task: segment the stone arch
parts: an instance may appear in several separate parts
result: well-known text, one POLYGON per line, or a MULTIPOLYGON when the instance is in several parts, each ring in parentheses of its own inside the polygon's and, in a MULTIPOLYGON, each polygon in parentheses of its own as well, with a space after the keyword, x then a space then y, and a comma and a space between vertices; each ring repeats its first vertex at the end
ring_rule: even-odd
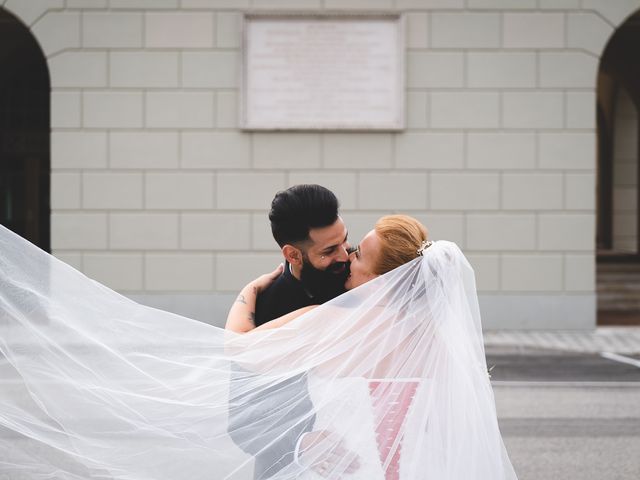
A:
POLYGON ((621 22, 608 40, 601 55, 598 76, 596 109, 597 113, 597 251, 598 319, 599 324, 624 323, 640 323, 640 302, 638 294, 640 290, 640 65, 637 61, 636 47, 640 42, 640 9, 636 2, 634 11, 621 22))
POLYGON ((50 250, 50 80, 47 61, 39 42, 24 22, 6 8, 0 7, 0 130, 3 134, 0 144, 0 222, 45 250, 50 250))

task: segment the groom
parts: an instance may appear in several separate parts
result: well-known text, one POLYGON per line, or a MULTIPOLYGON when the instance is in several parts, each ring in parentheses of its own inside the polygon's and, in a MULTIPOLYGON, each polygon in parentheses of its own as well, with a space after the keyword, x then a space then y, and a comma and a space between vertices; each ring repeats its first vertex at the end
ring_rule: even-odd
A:
MULTIPOLYGON (((344 284, 349 272, 347 230, 338 213, 338 200, 331 191, 319 185, 305 185, 295 186, 277 193, 273 199, 269 216, 273 236, 280 247, 285 260, 284 272, 266 289, 258 296, 256 304, 255 323, 256 327, 295 310, 311 305, 319 305, 345 292, 344 284)), ((301 375, 273 387, 273 396, 264 392, 261 399, 235 398, 237 404, 247 406, 251 403, 251 408, 238 408, 230 411, 229 433, 238 446, 255 457, 254 479, 268 479, 294 461, 311 468, 321 474, 330 472, 333 466, 330 458, 323 459, 314 458, 310 464, 305 463, 305 451, 320 443, 331 432, 313 431, 315 417, 308 391, 306 376, 301 375), (245 428, 239 428, 244 424, 258 424, 261 432, 268 431, 276 441, 266 445, 255 437, 251 438, 245 428), (278 411, 274 405, 283 404, 294 398, 300 398, 293 409, 278 411), (287 418, 306 418, 305 424, 290 425, 287 418)))
POLYGON ((273 199, 269 216, 273 236, 280 247, 285 260, 285 268, 282 275, 258 297, 256 307, 256 327, 268 321, 303 307, 321 304, 345 292, 344 284, 348 275, 348 257, 347 228, 338 213, 338 200, 331 191, 319 185, 309 185, 303 184, 278 192, 273 199))

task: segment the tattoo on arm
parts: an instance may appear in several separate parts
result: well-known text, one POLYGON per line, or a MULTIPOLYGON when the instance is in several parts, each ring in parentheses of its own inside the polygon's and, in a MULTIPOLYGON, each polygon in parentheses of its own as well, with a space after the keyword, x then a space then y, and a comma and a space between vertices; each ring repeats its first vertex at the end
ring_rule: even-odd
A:
POLYGON ((249 315, 249 319, 254 325, 255 323, 255 312, 250 312, 249 315))
POLYGON ((241 303, 246 305, 247 303, 244 297, 244 295, 240 294, 237 299, 236 301, 237 303, 241 303))

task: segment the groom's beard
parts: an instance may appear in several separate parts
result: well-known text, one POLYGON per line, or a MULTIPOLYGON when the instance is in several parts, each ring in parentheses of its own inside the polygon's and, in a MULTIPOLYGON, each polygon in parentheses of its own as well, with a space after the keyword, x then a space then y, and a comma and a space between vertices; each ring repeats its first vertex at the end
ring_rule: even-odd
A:
POLYGON ((319 303, 323 303, 345 292, 344 284, 349 274, 349 262, 337 262, 331 265, 325 270, 320 270, 314 267, 307 258, 303 258, 303 263, 301 271, 300 280, 307 291, 312 294, 319 303))

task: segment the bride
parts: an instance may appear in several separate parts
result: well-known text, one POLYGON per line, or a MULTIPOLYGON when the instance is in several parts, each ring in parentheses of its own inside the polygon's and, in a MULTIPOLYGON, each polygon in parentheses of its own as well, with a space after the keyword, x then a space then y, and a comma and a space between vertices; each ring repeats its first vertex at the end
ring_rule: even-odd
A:
MULTIPOLYGON (((361 242, 359 251, 352 253, 351 291, 315 309, 274 321, 243 335, 232 331, 235 308, 229 314, 230 329, 224 330, 135 303, 87 278, 8 231, 0 227, 0 419, 0 478, 19 479, 251 479, 253 458, 242 452, 230 438, 231 429, 263 449, 315 416, 315 428, 327 432, 321 441, 303 448, 299 459, 270 478, 419 479, 516 479, 498 429, 492 390, 487 374, 473 271, 456 245, 441 240, 426 248, 417 243, 411 260, 386 272, 374 269, 370 260, 384 258, 375 229, 361 242), (283 397, 280 386, 303 376, 309 379, 310 390, 283 397), (251 422, 234 421, 230 429, 229 410, 261 409, 246 416, 251 422), (313 412, 295 408, 312 396, 313 412), (230 365, 239 365, 246 374, 229 375, 230 365)), ((262 288, 270 279, 264 277, 250 287, 262 288)))
MULTIPOLYGON (((437 338, 445 335, 444 325, 429 324, 429 320, 440 322, 459 308, 470 308, 479 329, 479 318, 471 268, 458 248, 450 242, 428 242, 426 228, 414 218, 404 215, 391 215, 380 218, 374 227, 350 253, 350 274, 344 287, 358 291, 357 302, 335 300, 322 308, 322 314, 314 317, 309 312, 316 307, 306 307, 252 329, 256 332, 285 327, 302 315, 311 319, 290 329, 297 335, 308 332, 311 322, 323 323, 311 330, 320 337, 314 346, 326 341, 328 347, 333 349, 345 326, 349 328, 348 336, 357 336, 358 346, 339 353, 334 350, 327 360, 319 363, 309 372, 310 394, 314 404, 315 428, 331 433, 330 441, 316 442, 302 452, 299 463, 324 476, 335 471, 352 473, 348 478, 376 479, 423 478, 417 472, 425 472, 415 459, 428 453, 414 450, 423 435, 413 427, 424 422, 424 402, 432 402, 437 392, 435 384, 437 363, 444 358, 438 348, 447 347, 437 338), (420 268, 404 272, 403 283, 391 280, 367 283, 411 261, 420 268), (462 304, 448 307, 443 304, 463 292, 454 292, 460 281, 473 291, 473 298, 456 298, 462 304), (414 261, 427 253, 429 247, 436 249, 421 264, 414 261), (340 451, 341 467, 334 464, 336 449, 340 451), (343 395, 356 400, 351 404, 342 400, 343 395), (420 271, 428 258, 428 272, 420 271), (442 292, 446 284, 452 287, 451 292, 442 292), (341 390, 349 394, 329 394, 341 390), (361 458, 369 459, 362 466, 361 458), (306 332, 295 332, 303 327, 306 332), (333 399, 326 403, 327 395, 333 399)), ((247 330, 247 319, 253 316, 257 297, 282 271, 278 268, 270 274, 263 275, 243 288, 240 294, 244 302, 235 303, 228 315, 226 328, 241 333, 247 330)), ((467 467, 455 466, 459 473, 450 470, 451 465, 442 470, 434 470, 435 463, 426 468, 436 478, 516 478, 507 459, 503 475, 499 470, 483 473, 472 460, 467 467)), ((478 348, 478 358, 465 360, 481 365, 484 373, 484 354, 481 335, 468 348, 478 348)), ((458 325, 455 335, 463 336, 465 325, 458 325)), ((458 323, 465 321, 465 315, 459 315, 458 323)), ((274 366, 270 365, 260 371, 271 371, 274 366)), ((480 380, 487 380, 486 374, 481 374, 480 380)), ((431 419, 434 430, 437 420, 431 419)), ((243 341, 236 337, 235 344, 243 341)))

